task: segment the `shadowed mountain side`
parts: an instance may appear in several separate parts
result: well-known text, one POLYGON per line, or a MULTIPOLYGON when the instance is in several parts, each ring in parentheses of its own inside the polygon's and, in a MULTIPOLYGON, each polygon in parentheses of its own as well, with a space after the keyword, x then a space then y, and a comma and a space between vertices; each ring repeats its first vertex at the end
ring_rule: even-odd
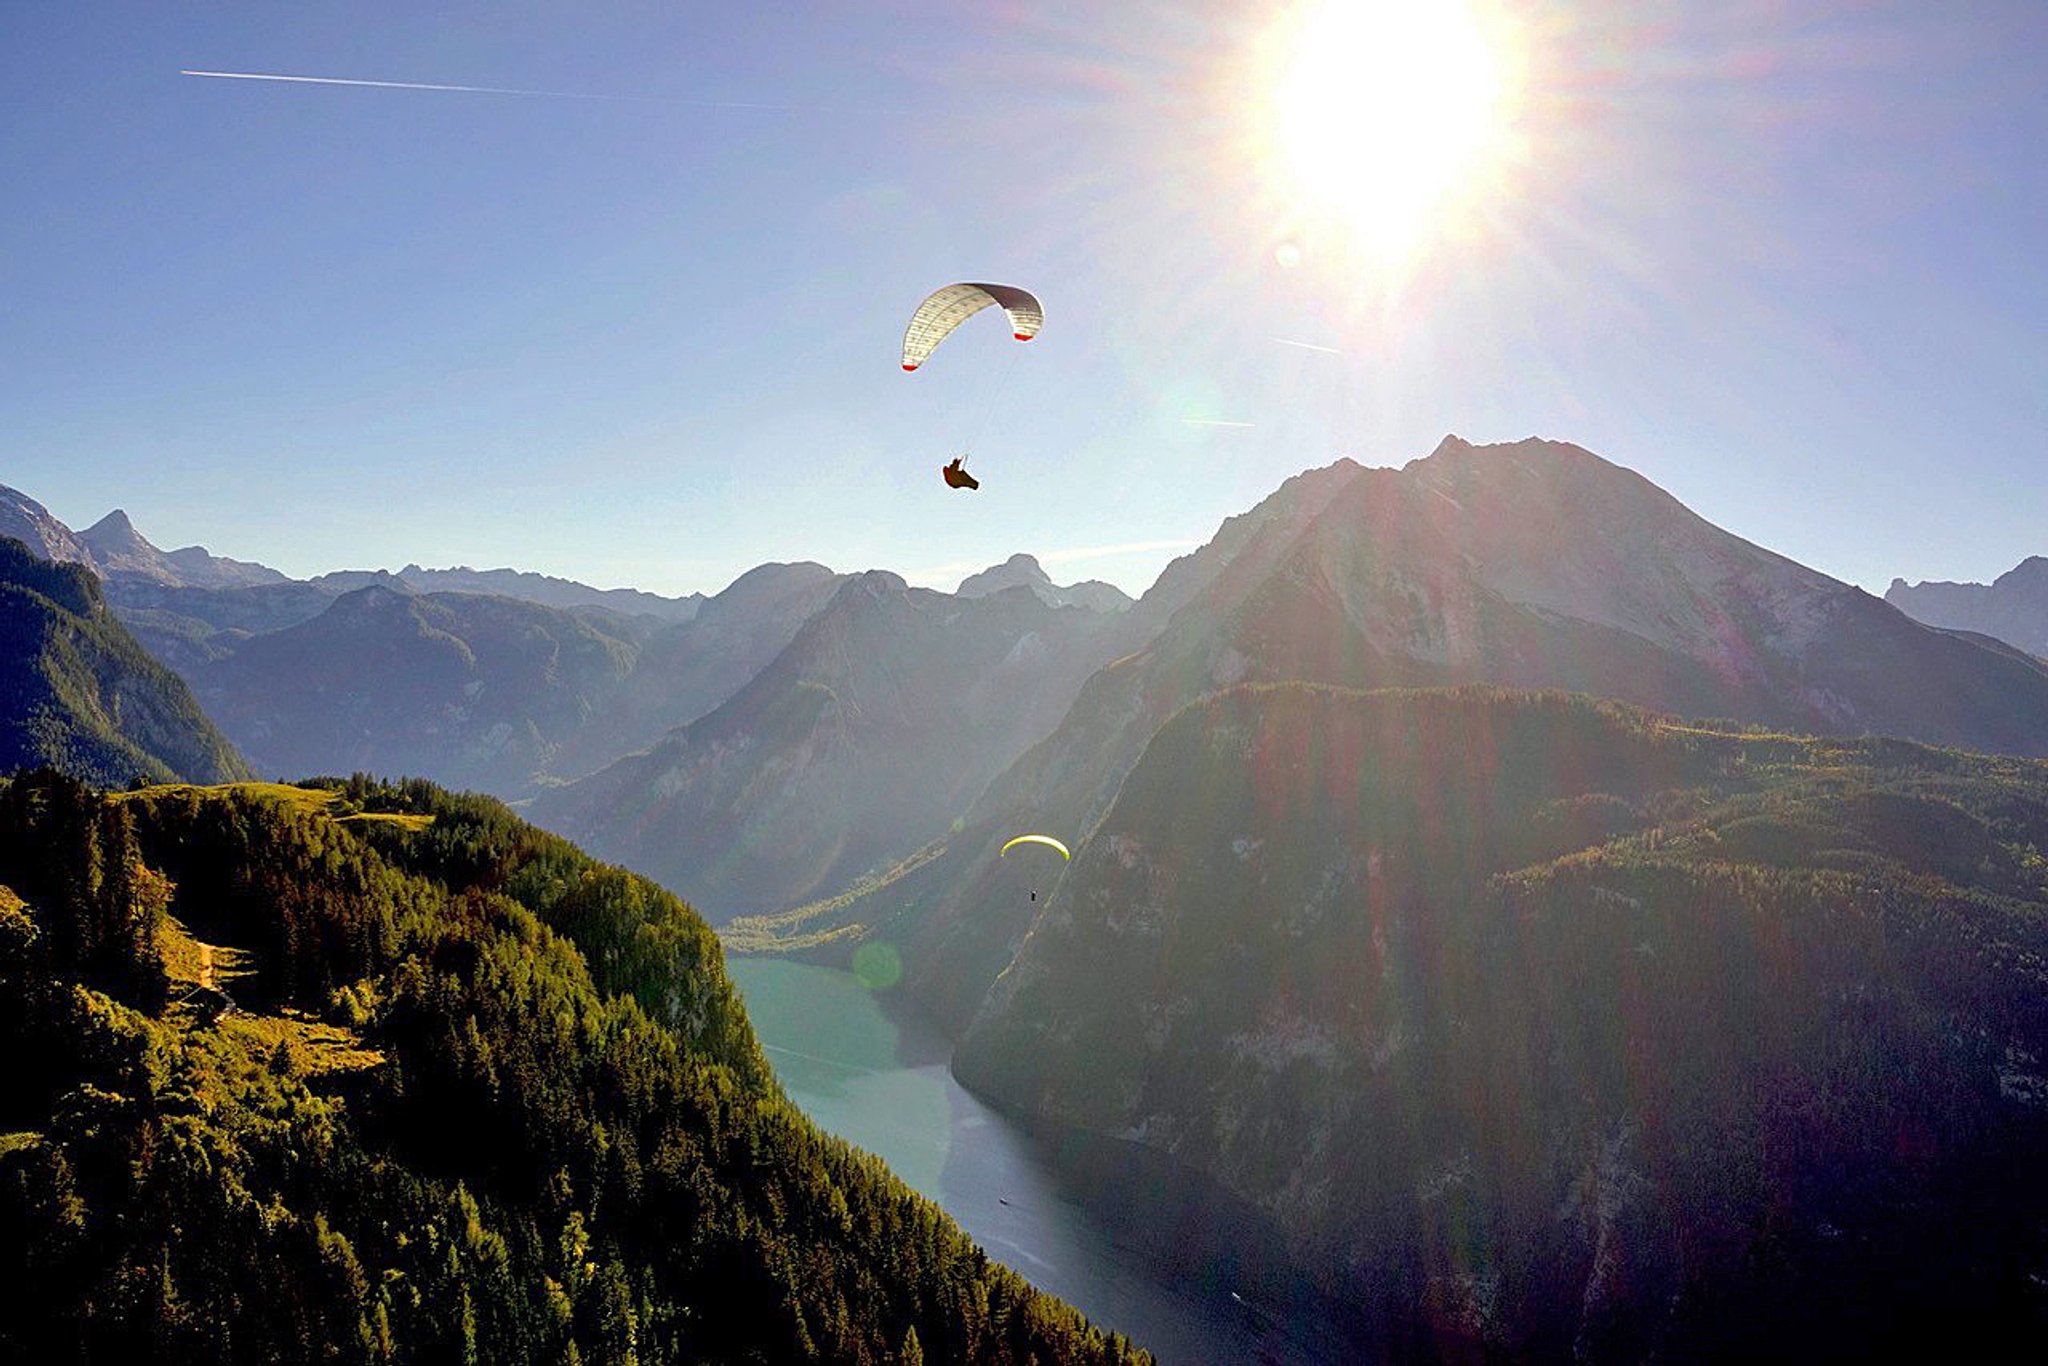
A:
POLYGON ((874 571, 850 578, 776 659, 727 703, 653 747, 535 801, 532 818, 688 894, 715 921, 740 911, 773 909, 832 892, 905 856, 964 812, 992 776, 1054 723, 1083 677, 1099 663, 1105 615, 1080 608, 1052 608, 1021 587, 974 600, 908 587, 896 574, 874 571))
POLYGON ((1826 733, 1888 733, 1987 750, 2048 755, 2048 671, 2013 652, 1917 624, 1870 596, 1717 529, 1640 476, 1571 445, 1536 440, 1477 448, 1454 438, 1398 471, 1341 464, 1303 476, 1287 509, 1278 493, 1236 526, 1234 554, 1180 560, 1121 622, 1157 620, 1154 596, 1181 595, 1155 636, 1089 679, 1056 729, 993 782, 944 853, 920 873, 925 894, 833 912, 906 947, 910 989, 953 1030, 962 1027, 1022 931, 1013 907, 977 896, 992 838, 1024 828, 1083 834, 1101 817, 1136 758, 1168 715, 1197 697, 1242 682, 1306 681, 1351 686, 1490 684, 1567 688, 1692 716, 1723 716, 1826 733))
POLYGON ((828 603, 848 577, 813 562, 763 564, 746 572, 718 594, 704 601, 690 620, 662 628, 642 643, 639 664, 578 732, 566 737, 550 771, 565 780, 589 774, 620 757, 651 745, 675 728, 700 718, 731 697, 788 646, 804 623, 828 603))
POLYGON ((1932 581, 1909 585, 1902 579, 1894 579, 1884 600, 1917 620, 1935 626, 1972 631, 1994 637, 2035 656, 2048 656, 2048 558, 2033 555, 1999 577, 1991 585, 1932 581))
POLYGON ((87 782, 122 786, 136 777, 212 782, 251 776, 240 755, 204 715, 183 680, 152 657, 107 609, 95 575, 81 563, 45 559, 19 540, 0 537, 0 775, 24 767, 50 765, 87 782))
POLYGON ((196 690, 211 714, 243 745, 261 772, 277 773, 409 772, 454 786, 511 794, 529 790, 565 736, 586 722, 597 702, 635 667, 636 648, 583 615, 512 599, 465 594, 404 595, 375 586, 345 595, 309 622, 243 640, 233 652, 194 668, 196 690))
POLYGON ((249 636, 284 629, 315 618, 332 605, 335 595, 322 587, 296 581, 223 588, 177 586, 148 578, 122 577, 109 581, 105 588, 110 606, 155 655, 189 678, 198 666, 230 653, 249 636))
MULTIPOLYGON (((2013 1331, 2036 1321, 2048 1183, 2033 1156, 2048 1137, 2048 864, 2048 767, 1894 742, 1715 733, 1583 697, 1484 690, 1361 693, 1293 685, 1235 688, 1186 708, 1160 729, 1055 888, 954 1055, 961 1080, 1014 1113, 1143 1144, 1197 1169, 1273 1215, 1402 1354, 1440 1355, 1447 1342, 1537 1359, 1848 1357, 2013 1331)), ((991 873, 981 895, 1017 897, 991 873)))
POLYGON ((276 772, 350 772, 375 754, 381 771, 419 773, 460 786, 482 786, 504 797, 527 796, 538 782, 580 776, 709 711, 772 659, 841 580, 821 565, 764 565, 743 576, 688 620, 675 621, 588 604, 558 607, 471 592, 422 593, 398 574, 365 574, 353 608, 323 619, 338 602, 330 585, 348 576, 221 589, 183 587, 130 575, 108 587, 115 609, 150 649, 213 698, 222 720, 260 755, 278 753, 280 728, 294 731, 298 764, 276 764, 276 772), (425 613, 438 630, 477 646, 473 631, 498 631, 503 638, 444 678, 436 654, 392 647, 366 657, 361 603, 373 603, 403 636, 419 634, 400 619, 425 613), (362 674, 371 657, 396 670, 376 688, 354 687, 344 705, 359 709, 353 719, 330 715, 331 694, 305 694, 362 674), (600 656, 564 642, 589 642, 592 635, 629 648, 622 657, 600 656), (460 690, 490 688, 491 701, 481 703, 460 690), (494 677, 493 661, 510 661, 512 672, 494 677), (513 730, 493 738, 499 721, 513 730))

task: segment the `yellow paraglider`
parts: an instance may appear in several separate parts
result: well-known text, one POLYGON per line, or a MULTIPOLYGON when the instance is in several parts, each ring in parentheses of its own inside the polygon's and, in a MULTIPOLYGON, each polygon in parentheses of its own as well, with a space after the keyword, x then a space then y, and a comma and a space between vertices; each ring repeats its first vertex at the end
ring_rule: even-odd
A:
POLYGON ((1057 839, 1047 835, 1032 833, 1018 836, 1007 842, 1000 851, 1001 855, 1006 855, 1011 848, 1023 843, 1037 843, 1046 845, 1058 851, 1064 859, 1071 859, 1071 854, 1067 846, 1057 839))

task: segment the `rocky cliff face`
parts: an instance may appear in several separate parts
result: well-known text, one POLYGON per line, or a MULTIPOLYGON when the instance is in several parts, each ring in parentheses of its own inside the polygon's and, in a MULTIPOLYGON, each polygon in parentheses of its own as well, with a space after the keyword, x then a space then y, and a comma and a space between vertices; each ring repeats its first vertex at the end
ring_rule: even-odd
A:
POLYGON ((0 535, 21 541, 31 553, 43 559, 76 563, 95 569, 92 553, 67 526, 51 514, 39 502, 14 489, 0 485, 0 535))

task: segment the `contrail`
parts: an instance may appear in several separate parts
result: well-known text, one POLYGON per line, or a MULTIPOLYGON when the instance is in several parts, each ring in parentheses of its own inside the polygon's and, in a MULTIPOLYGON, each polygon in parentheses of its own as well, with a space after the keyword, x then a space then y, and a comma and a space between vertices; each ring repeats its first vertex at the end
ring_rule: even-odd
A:
POLYGON ((179 74, 194 77, 327 85, 509 95, 615 102, 649 103, 707 108, 743 109, 776 112, 803 112, 808 107, 783 104, 672 98, 668 97, 604 94, 344 78, 287 74, 219 71, 183 69, 179 74))
POLYGON ((1276 343, 1310 351, 1341 356, 1346 354, 1343 350, 1333 347, 1285 338, 1275 337, 1270 339, 1276 343))
POLYGON ((1179 419, 1183 424, 1225 428, 1251 428, 1256 425, 1252 422, 1184 417, 1179 419))

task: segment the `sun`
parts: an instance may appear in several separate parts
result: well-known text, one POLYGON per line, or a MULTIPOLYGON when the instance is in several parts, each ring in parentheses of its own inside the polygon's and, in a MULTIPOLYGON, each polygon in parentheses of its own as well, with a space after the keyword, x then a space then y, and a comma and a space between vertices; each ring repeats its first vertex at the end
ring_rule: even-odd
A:
POLYGON ((1299 207, 1317 218, 1334 218, 1356 247, 1383 258, 1400 258, 1412 251, 1444 210, 1483 182, 1489 159, 1500 155, 1508 120, 1509 81, 1498 35, 1489 34, 1472 8, 1460 0, 1324 0, 1294 13, 1271 34, 1267 108, 1269 168, 1280 171, 1299 207))

